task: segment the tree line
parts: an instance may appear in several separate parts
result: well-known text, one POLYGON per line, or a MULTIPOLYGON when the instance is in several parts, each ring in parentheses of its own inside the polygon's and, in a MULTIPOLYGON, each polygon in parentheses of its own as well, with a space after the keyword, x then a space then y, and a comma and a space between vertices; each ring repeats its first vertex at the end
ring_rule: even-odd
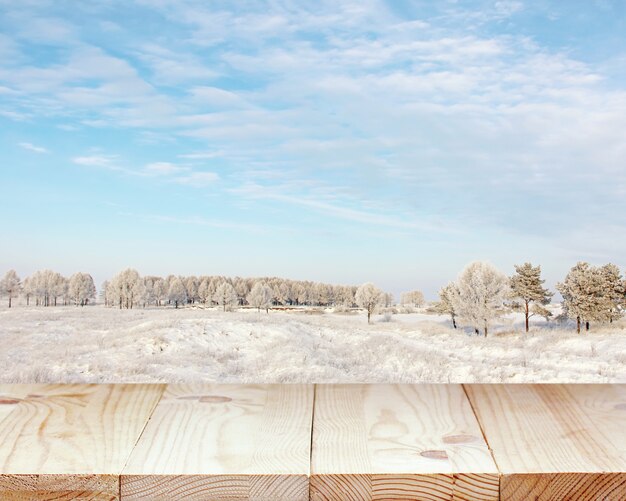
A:
POLYGON ((96 294, 96 289, 93 279, 90 274, 78 272, 67 278, 58 273, 51 270, 41 270, 36 272, 22 281, 14 270, 9 270, 0 281, 0 293, 8 298, 8 306, 12 307, 12 301, 21 294, 25 298, 27 306, 33 303, 39 306, 55 306, 59 304, 67 305, 72 304, 84 306, 95 300, 96 294))
MULTIPOLYGON (((106 306, 127 309, 139 307, 171 305, 176 308, 186 305, 197 304, 221 307, 225 310, 240 306, 252 306, 261 310, 274 306, 356 307, 355 297, 358 286, 334 285, 319 282, 290 280, 275 277, 253 278, 215 276, 141 276, 137 270, 129 268, 122 271, 103 283, 100 289, 100 297, 106 306)), ((56 272, 49 270, 38 271, 22 281, 14 270, 9 270, 0 282, 0 293, 8 298, 10 308, 13 299, 23 295, 27 305, 50 306, 73 304, 83 306, 94 302, 96 298, 96 288, 90 274, 77 273, 67 278, 56 272)), ((391 294, 384 294, 384 304, 391 305, 393 298, 391 294)))
MULTIPOLYGON (((382 307, 392 305, 394 297, 369 283, 358 286, 334 285, 316 282, 291 280, 274 277, 252 278, 213 276, 141 276, 137 270, 128 268, 102 284, 100 294, 106 306, 130 309, 135 307, 200 304, 221 307, 224 311, 241 306, 250 306, 261 310, 281 306, 360 307, 366 310, 369 324, 372 314, 382 307)), ((527 263, 515 266, 515 272, 510 278, 488 263, 475 262, 468 265, 457 278, 439 291, 439 300, 432 306, 435 312, 450 315, 453 327, 457 329, 457 320, 486 336, 493 321, 512 310, 524 313, 526 332, 529 332, 529 319, 536 315, 549 319, 553 314, 546 308, 554 294, 544 287, 540 267, 527 263)), ((621 317, 626 309, 626 284, 617 265, 593 266, 585 262, 578 262, 556 287, 563 298, 563 316, 575 320, 579 334, 582 327, 589 331, 591 323, 609 323, 621 317)), ((96 289, 91 275, 78 272, 67 278, 51 270, 37 271, 22 282, 14 270, 9 270, 0 282, 0 293, 8 297, 10 308, 13 300, 21 294, 28 304, 50 306, 58 304, 84 306, 95 301, 96 289)), ((401 305, 419 307, 424 305, 424 296, 418 289, 402 294, 401 305)))
MULTIPOLYGON (((515 275, 508 277, 491 265, 484 262, 474 262, 467 266, 455 281, 442 288, 439 293, 439 300, 434 307, 437 312, 450 314, 453 328, 457 328, 457 317, 467 325, 473 327, 476 333, 482 332, 487 337, 490 324, 499 317, 510 311, 521 311, 524 315, 526 332, 529 332, 529 320, 532 316, 539 315, 549 319, 553 314, 546 308, 554 294, 542 286, 545 282, 541 277, 541 268, 530 263, 515 266, 515 275)), ((556 288, 563 298, 563 316, 576 322, 578 334, 583 324, 588 332, 592 322, 609 323, 622 316, 626 307, 626 282, 617 266, 609 263, 603 266, 593 266, 585 262, 578 262, 568 273, 563 282, 557 283, 556 288)))

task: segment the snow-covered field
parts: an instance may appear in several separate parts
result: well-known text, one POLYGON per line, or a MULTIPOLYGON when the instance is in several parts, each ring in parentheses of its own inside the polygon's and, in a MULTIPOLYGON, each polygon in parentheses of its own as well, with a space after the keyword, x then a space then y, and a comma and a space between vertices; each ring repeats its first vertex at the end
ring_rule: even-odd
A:
POLYGON ((345 314, 316 311, 258 313, 250 310, 230 313, 211 309, 148 309, 122 310, 94 306, 85 308, 67 307, 0 308, 0 382, 391 382, 626 382, 626 321, 578 335, 573 329, 537 321, 529 335, 523 334, 521 317, 506 318, 487 338, 473 336, 462 330, 452 330, 446 317, 422 314, 377 315, 372 325, 367 325, 364 314, 345 314))

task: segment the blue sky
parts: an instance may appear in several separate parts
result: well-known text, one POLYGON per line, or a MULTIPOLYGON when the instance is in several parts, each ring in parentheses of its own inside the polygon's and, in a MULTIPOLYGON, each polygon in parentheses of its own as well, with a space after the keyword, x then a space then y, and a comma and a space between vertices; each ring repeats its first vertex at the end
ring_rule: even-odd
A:
POLYGON ((99 282, 127 265, 147 274, 274 275, 339 283, 373 282, 395 293, 419 287, 431 296, 469 261, 485 258, 510 274, 514 264, 528 260, 541 265, 551 285, 578 260, 626 265, 626 3, 619 1, 416 1, 220 2, 151 0, 90 2, 27 0, 19 2, 0 0, 0 202, 2 238, 0 269, 16 268, 23 276, 45 266, 67 274, 88 270, 99 282))

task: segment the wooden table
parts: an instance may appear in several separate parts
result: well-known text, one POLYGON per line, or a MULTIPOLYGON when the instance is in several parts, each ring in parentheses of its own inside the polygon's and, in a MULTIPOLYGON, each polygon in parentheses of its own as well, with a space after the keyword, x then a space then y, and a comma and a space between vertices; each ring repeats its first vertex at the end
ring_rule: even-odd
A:
POLYGON ((0 385, 0 500, 118 499, 303 501, 358 500, 626 500, 626 385, 198 385, 0 385))

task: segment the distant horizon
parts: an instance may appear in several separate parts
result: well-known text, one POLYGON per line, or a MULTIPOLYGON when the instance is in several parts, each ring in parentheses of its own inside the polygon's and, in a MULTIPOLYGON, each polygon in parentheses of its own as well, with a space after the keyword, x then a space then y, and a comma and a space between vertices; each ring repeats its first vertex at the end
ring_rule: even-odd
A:
POLYGON ((67 275, 79 271, 91 273, 99 289, 104 279, 129 266, 149 275, 271 276, 352 285, 370 281, 395 295, 418 288, 430 299, 471 261, 486 260, 510 276, 514 265, 528 261, 540 266, 551 291, 577 261, 626 266, 626 3, 615 0, 582 1, 490 0, 426 2, 421 0, 321 2, 306 7, 299 3, 254 1, 246 3, 150 0, 69 3, 50 0, 0 1, 0 170, 0 229, 3 235, 0 274, 13 267, 23 277, 46 267, 67 275))

